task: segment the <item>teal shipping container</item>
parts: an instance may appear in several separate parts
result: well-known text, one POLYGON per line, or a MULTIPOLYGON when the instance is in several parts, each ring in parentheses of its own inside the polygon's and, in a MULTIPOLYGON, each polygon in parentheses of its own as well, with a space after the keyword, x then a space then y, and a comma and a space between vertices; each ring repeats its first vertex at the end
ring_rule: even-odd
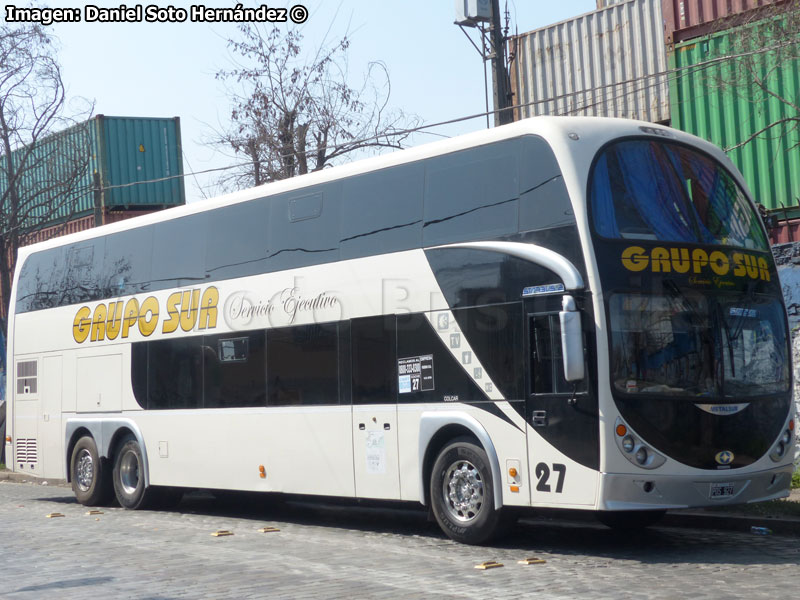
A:
POLYGON ((787 52, 786 38, 778 20, 766 20, 750 25, 730 29, 708 36, 677 44, 669 57, 673 74, 670 79, 670 106, 672 126, 708 140, 724 149, 732 161, 743 174, 756 202, 769 209, 797 206, 800 202, 800 137, 795 106, 800 102, 800 61, 796 50, 787 52), (766 83, 766 92, 754 83, 756 77, 766 83), (784 125, 770 126, 784 120, 784 125), (744 142, 758 133, 754 140, 744 142))
MULTIPOLYGON (((102 190, 103 211, 155 210, 185 204, 180 126, 180 118, 113 117, 98 115, 88 121, 42 139, 33 149, 32 157, 22 175, 20 189, 21 203, 30 202, 35 206, 29 213, 37 228, 54 223, 79 219, 95 212, 94 173, 99 173, 102 190), (64 173, 73 173, 76 164, 80 166, 80 173, 67 188, 56 184, 64 173)), ((6 173, 0 169, 0 195, 5 191, 6 173)), ((24 150, 18 150, 11 154, 17 159, 24 150)))

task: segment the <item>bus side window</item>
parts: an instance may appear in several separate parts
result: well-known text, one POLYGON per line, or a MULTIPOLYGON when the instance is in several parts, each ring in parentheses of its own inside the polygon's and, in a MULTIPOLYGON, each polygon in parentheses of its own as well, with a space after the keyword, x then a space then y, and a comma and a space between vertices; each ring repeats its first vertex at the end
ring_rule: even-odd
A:
POLYGON ((341 237, 340 246, 341 260, 418 248, 422 243, 424 168, 423 163, 413 163, 345 179, 340 218, 341 237))
POLYGON ((153 229, 152 272, 151 290, 168 289, 205 280, 205 238, 201 235, 205 232, 208 214, 200 213, 155 224, 153 229))
POLYGON ((203 400, 203 337, 191 337, 189 338, 157 340, 149 343, 148 364, 148 392, 147 409, 201 408, 203 400))
POLYGON ((387 404, 396 402, 396 327, 394 315, 389 315, 351 320, 352 386, 352 404, 387 404))
POLYGON ((467 240, 484 239, 519 232, 518 219, 519 177, 518 168, 519 140, 500 142, 431 159, 426 166, 424 206, 423 247, 467 240))
POLYGON ((557 314, 535 316, 530 318, 531 380, 531 392, 535 394, 558 393, 566 393, 571 391, 571 387, 564 378, 561 349, 561 338, 560 325, 557 314))
POLYGON ((313 324, 271 329, 267 331, 267 372, 268 406, 313 405, 337 404, 339 400, 338 326, 337 322, 336 323, 313 324))

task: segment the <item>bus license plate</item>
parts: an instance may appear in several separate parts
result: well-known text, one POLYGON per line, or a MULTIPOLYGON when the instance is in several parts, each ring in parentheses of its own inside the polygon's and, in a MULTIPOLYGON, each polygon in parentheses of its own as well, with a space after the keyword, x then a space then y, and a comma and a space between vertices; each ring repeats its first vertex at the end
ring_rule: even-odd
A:
POLYGON ((710 490, 710 499, 715 499, 732 497, 734 494, 734 483, 712 483, 710 490))

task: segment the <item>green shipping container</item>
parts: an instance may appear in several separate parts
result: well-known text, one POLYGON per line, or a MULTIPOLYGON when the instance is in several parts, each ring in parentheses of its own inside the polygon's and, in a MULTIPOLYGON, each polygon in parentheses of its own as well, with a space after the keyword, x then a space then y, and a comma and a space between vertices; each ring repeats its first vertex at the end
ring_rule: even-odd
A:
POLYGON ((746 144, 735 148, 754 134, 783 119, 800 117, 793 107, 755 86, 751 73, 755 73, 766 82, 768 91, 773 92, 797 105, 800 100, 800 61, 764 49, 773 45, 770 39, 776 39, 775 21, 763 21, 754 24, 728 30, 709 36, 677 44, 669 59, 674 74, 670 79, 670 103, 672 126, 708 140, 726 150, 732 161, 743 174, 756 202, 769 209, 800 205, 800 136, 796 121, 785 128, 779 126, 768 129, 746 144), (760 40, 760 45, 754 52, 741 56, 757 42, 744 40, 760 40), (753 65, 756 70, 750 71, 747 65, 753 65))
POLYGON ((168 207, 185 204, 185 197, 179 117, 169 119, 122 117, 105 117, 101 115, 94 119, 97 124, 98 156, 105 193, 105 206, 110 209, 123 208, 145 208, 168 207))
MULTIPOLYGON (((32 202, 37 205, 30 213, 38 228, 62 221, 77 219, 93 213, 95 208, 94 173, 99 173, 103 190, 103 204, 107 210, 125 210, 158 209, 185 204, 180 127, 180 118, 110 117, 99 115, 88 121, 43 139, 33 150, 33 159, 26 164, 35 166, 24 171, 20 188, 21 203, 32 202), (73 172, 76 161, 82 168, 80 177, 68 189, 54 185, 64 173, 73 172)), ((6 172, 0 168, 0 194, 4 193, 6 185, 6 172)), ((13 154, 16 160, 24 150, 17 150, 13 154)))

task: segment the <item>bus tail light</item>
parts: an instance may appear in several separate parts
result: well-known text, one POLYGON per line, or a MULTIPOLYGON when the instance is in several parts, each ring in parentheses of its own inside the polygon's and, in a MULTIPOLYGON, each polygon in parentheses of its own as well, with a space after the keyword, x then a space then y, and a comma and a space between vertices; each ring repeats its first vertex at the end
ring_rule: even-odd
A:
POLYGON ((5 442, 10 444, 12 443, 12 439, 10 435, 7 435, 5 438, 5 442))
POLYGON ((267 478, 266 477, 265 465, 259 465, 258 469, 259 471, 259 477, 263 479, 267 478))
POLYGON ((622 437, 623 437, 627 434, 627 429, 625 425, 621 423, 618 423, 615 428, 617 436, 622 437))

